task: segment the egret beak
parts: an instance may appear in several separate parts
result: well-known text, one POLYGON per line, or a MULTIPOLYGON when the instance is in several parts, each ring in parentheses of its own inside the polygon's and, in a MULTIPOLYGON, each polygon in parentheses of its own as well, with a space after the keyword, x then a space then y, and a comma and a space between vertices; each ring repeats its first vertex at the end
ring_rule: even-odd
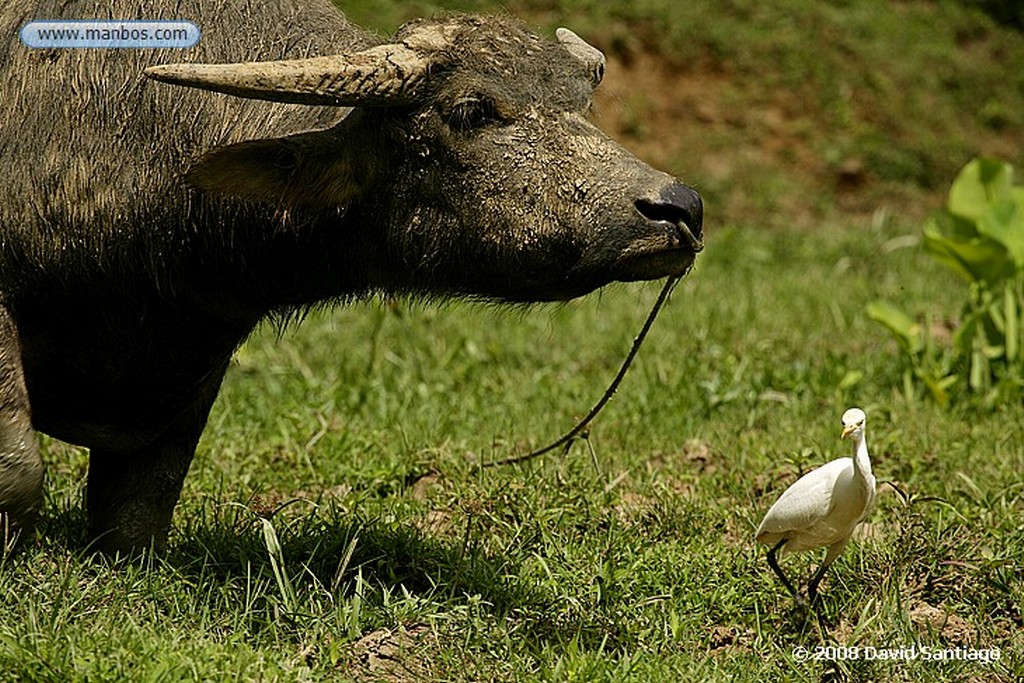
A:
POLYGON ((844 439, 851 435, 856 429, 858 425, 845 425, 841 434, 841 439, 844 439))

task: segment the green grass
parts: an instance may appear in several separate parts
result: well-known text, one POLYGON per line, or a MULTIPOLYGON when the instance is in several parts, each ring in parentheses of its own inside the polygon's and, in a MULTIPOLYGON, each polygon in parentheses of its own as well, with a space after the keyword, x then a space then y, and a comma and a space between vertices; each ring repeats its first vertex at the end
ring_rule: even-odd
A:
MULTIPOLYGON (((569 24, 617 55, 644 49, 723 88, 714 101, 727 118, 684 127, 706 141, 672 163, 697 179, 708 200, 707 251, 666 307, 617 395, 594 423, 587 441, 523 465, 479 470, 475 465, 542 445, 563 433, 602 394, 658 293, 658 284, 619 286, 566 305, 510 311, 481 305, 374 302, 316 315, 281 335, 264 328, 240 351, 211 417, 179 505, 168 556, 145 567, 110 566, 86 556, 82 496, 87 457, 82 450, 45 438, 48 498, 39 537, 17 553, 0 556, 0 681, 352 680, 1011 681, 1024 678, 1024 406, 945 411, 903 388, 901 359, 882 329, 865 318, 864 304, 878 298, 946 320, 959 307, 962 287, 921 252, 919 218, 966 157, 1013 139, 1004 132, 1021 123, 1021 35, 996 28, 984 15, 949 2, 724 3, 509 3, 509 9, 544 27, 569 24), (852 404, 866 408, 876 475, 907 493, 906 502, 883 485, 872 519, 822 582, 824 619, 804 619, 768 568, 752 532, 774 498, 801 473, 848 450, 838 439, 841 412, 852 404), (1000 648, 999 663, 843 659, 797 662, 794 647, 1000 648), (754 170, 767 130, 755 114, 775 97, 804 104, 783 130, 810 168, 774 156, 754 170), (869 189, 839 205, 828 168, 853 155, 865 159, 869 189), (840 74, 857 96, 841 99, 840 74)), ((345 2, 351 18, 386 32, 409 17, 456 6, 448 3, 345 2)), ((658 131, 640 109, 631 146, 659 145, 658 131)), ((787 558, 786 566, 806 581, 820 556, 787 558)))
MULTIPOLYGON (((874 225, 829 225, 813 236, 719 228, 694 274, 677 289, 618 394, 594 425, 588 442, 524 465, 476 471, 473 464, 551 440, 600 395, 657 292, 656 286, 622 286, 569 305, 508 312, 477 305, 363 305, 316 316, 283 337, 265 329, 243 348, 215 409, 181 501, 169 556, 151 568, 110 567, 80 556, 82 452, 46 441, 50 495, 45 526, 36 544, 0 564, 0 680, 377 680, 972 680, 1011 680, 1024 674, 1022 622, 1024 406, 986 413, 946 411, 901 390, 899 357, 861 311, 865 301, 885 295, 940 313, 956 302, 955 284, 916 248, 890 249, 915 227, 880 220, 874 225), (804 621, 752 542, 752 531, 773 498, 801 472, 847 450, 838 440, 839 414, 854 403, 866 408, 877 476, 898 483, 909 504, 884 487, 866 534, 851 545, 824 581, 824 622, 804 621), (794 646, 908 647, 999 647, 1001 662, 795 662, 794 646), (260 517, 269 520, 281 545, 276 574, 260 517), (366 637, 386 640, 391 659, 370 659, 366 637)), ((805 581, 817 558, 797 556, 787 563, 805 581)))

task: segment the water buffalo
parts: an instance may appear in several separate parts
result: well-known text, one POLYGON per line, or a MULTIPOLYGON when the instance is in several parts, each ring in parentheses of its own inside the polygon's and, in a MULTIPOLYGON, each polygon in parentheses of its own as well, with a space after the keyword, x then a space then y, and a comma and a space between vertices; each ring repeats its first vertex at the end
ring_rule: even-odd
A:
POLYGON ((586 116, 605 65, 601 53, 564 28, 549 40, 508 17, 450 16, 406 24, 388 41, 350 24, 325 0, 8 0, 0 11, 0 161, 0 512, 9 530, 30 528, 42 502, 42 472, 35 431, 90 448, 86 501, 90 533, 101 550, 130 552, 164 543, 186 471, 233 352, 261 320, 317 305, 388 293, 432 297, 462 296, 501 302, 565 301, 615 281, 647 280, 684 273, 702 247, 702 204, 697 192, 645 164, 596 129, 586 116), (30 49, 17 39, 19 28, 35 18, 191 19, 204 35, 193 49, 30 49))

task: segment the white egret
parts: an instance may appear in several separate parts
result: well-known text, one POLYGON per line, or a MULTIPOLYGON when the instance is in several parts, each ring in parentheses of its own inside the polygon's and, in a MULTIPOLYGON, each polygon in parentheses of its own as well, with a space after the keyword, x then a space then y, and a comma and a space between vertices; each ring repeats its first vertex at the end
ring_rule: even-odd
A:
POLYGON ((842 415, 842 438, 853 437, 853 457, 836 459, 802 476, 786 490, 768 511, 756 532, 756 542, 771 546, 767 558, 770 566, 797 601, 801 603, 801 597, 782 571, 776 559, 776 553, 798 552, 823 547, 827 548, 826 556, 808 584, 808 596, 812 604, 816 597, 818 585, 827 569, 843 551, 857 525, 867 517, 874 499, 876 482, 872 472, 865 434, 866 415, 860 408, 851 408, 842 415))

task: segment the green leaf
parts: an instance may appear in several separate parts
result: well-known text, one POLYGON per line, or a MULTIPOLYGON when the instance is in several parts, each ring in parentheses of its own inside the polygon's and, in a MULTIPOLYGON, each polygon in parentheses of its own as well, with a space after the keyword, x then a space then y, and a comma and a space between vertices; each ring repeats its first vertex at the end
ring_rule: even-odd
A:
POLYGON ((979 348, 970 355, 969 387, 974 391, 979 393, 986 389, 990 386, 990 372, 988 359, 982 349, 979 348))
POLYGON ((964 318, 964 319, 954 334, 953 339, 954 347, 964 356, 969 358, 974 346, 974 339, 979 329, 979 314, 973 314, 964 318))
POLYGON ((888 329, 897 342, 902 351, 910 355, 916 355, 922 351, 924 347, 923 333, 920 324, 904 312, 886 301, 879 300, 869 303, 865 310, 869 318, 881 324, 888 329))
POLYGON ((1011 190, 1010 194, 1011 198, 1015 204, 1019 207, 1024 207, 1024 186, 1014 186, 1011 190))
POLYGON ((964 234, 964 221, 948 214, 937 214, 927 224, 924 230, 924 245, 925 251, 969 282, 987 281, 997 282, 1014 274, 1014 263, 1011 255, 1001 243, 987 236, 970 237, 964 234))
POLYGON ((286 612, 295 613, 298 603, 295 590, 285 568, 282 549, 277 534, 270 520, 260 517, 264 539, 274 576, 281 594, 283 606, 286 612))
MULTIPOLYGON (((931 235, 940 234, 945 238, 958 243, 970 243, 976 253, 979 246, 988 251, 988 247, 971 242, 975 238, 990 238, 1007 250, 1016 269, 1024 269, 1024 188, 1013 186, 1013 167, 1010 163, 988 158, 976 158, 963 167, 952 184, 947 203, 947 212, 940 213, 928 224, 935 227, 931 235)), ((961 254, 957 264, 946 262, 963 275, 967 274, 974 279, 986 279, 993 282, 1006 277, 996 259, 984 265, 976 257, 988 258, 980 254, 961 254)))
POLYGON ((1002 200, 1013 200, 1013 168, 1011 164, 991 158, 979 157, 966 164, 958 174, 951 187, 947 205, 949 212, 970 220, 976 220, 986 211, 989 204, 1002 200))
POLYGON ((981 310, 983 315, 983 321, 985 325, 986 340, 991 344, 1001 344, 1002 340, 1005 335, 1004 305, 1002 301, 997 300, 992 296, 987 297, 981 310))
POLYGON ((980 237, 975 220, 957 215, 947 211, 939 211, 926 223, 926 227, 933 226, 936 232, 945 238, 957 241, 964 241, 980 237))
POLYGON ((992 203, 977 219, 975 224, 978 232, 982 235, 989 237, 1003 245, 1012 257, 1016 268, 1020 269, 1024 268, 1024 203, 1019 204, 1009 199, 1003 199, 992 203))
POLYGON ((930 373, 918 372, 917 375, 925 385, 933 399, 940 407, 945 408, 949 403, 950 398, 948 388, 954 383, 956 378, 953 376, 948 376, 939 378, 930 373))
POLYGON ((1016 291, 1013 283, 1007 283, 1004 292, 1005 341, 1007 361, 1015 362, 1020 354, 1021 330, 1021 312, 1020 303, 1017 298, 1016 291))

